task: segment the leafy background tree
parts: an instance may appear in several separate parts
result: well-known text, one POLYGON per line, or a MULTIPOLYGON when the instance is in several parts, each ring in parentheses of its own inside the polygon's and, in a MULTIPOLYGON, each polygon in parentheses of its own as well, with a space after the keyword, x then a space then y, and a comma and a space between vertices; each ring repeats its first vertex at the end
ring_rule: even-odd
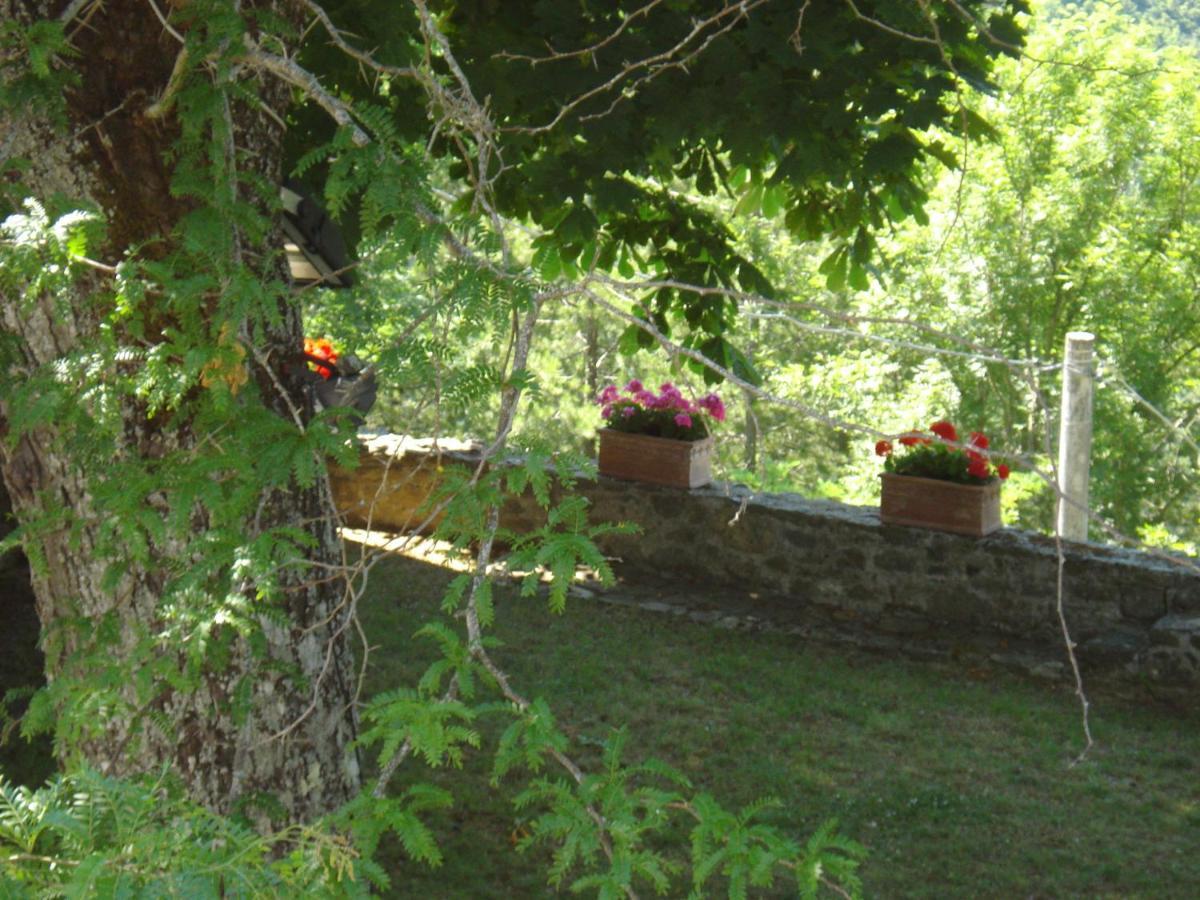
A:
MULTIPOLYGON (((1031 362, 1020 368, 857 341, 811 339, 814 352, 782 360, 782 379, 848 421, 876 421, 887 432, 919 427, 944 414, 985 430, 1004 447, 1048 472, 1047 437, 1057 426, 1058 377, 1055 368, 1068 329, 1096 332, 1102 362, 1097 400, 1092 493, 1094 508, 1124 533, 1188 547, 1195 538, 1193 426, 1195 398, 1195 236, 1197 108, 1189 85, 1197 75, 1194 50, 1170 45, 1160 30, 1132 20, 1115 6, 1099 4, 1082 9, 1051 7, 1030 33, 1026 58, 1001 65, 997 95, 981 100, 981 110, 996 130, 995 139, 971 148, 963 175, 947 172, 931 190, 930 228, 901 228, 884 242, 884 278, 870 291, 842 298, 821 292, 803 252, 787 257, 808 276, 807 291, 834 310, 866 318, 902 318, 952 334, 1003 358, 1031 362)), ((787 444, 801 448, 775 458, 797 458, 792 483, 806 491, 823 490, 836 497, 871 502, 873 465, 865 442, 851 451, 824 440, 815 448, 783 421, 787 444), (832 455, 857 474, 832 479, 807 459, 832 455)), ((1008 492, 1009 522, 1052 531, 1053 496, 1040 479, 1020 474, 1008 492)), ((867 323, 863 329, 885 339, 939 344, 920 332, 867 323)))
MULTIPOLYGON (((998 91, 971 100, 994 129, 991 139, 965 149, 945 137, 965 158, 962 174, 930 163, 922 174, 930 226, 908 220, 882 239, 877 277, 867 290, 850 290, 828 263, 838 242, 800 242, 781 225, 783 209, 744 202, 757 194, 747 171, 730 191, 705 197, 692 181, 671 173, 666 187, 728 225, 736 252, 753 262, 785 309, 743 298, 736 341, 770 389, 839 422, 869 425, 894 434, 947 415, 990 433, 998 446, 1049 474, 1058 410, 1058 363, 1066 330, 1081 329, 1097 333, 1101 358, 1092 493, 1095 509, 1124 533, 1182 549, 1194 543, 1196 517, 1191 505, 1195 457, 1187 431, 1193 421, 1192 347, 1195 341, 1193 242, 1195 107, 1186 86, 1195 75, 1195 53, 1175 32, 1133 17, 1118 5, 1048 5, 1034 21, 1027 57, 1000 65, 998 91), (928 349, 973 353, 961 340, 1018 366, 932 353, 928 349)), ((872 441, 820 426, 790 410, 758 402, 740 433, 727 433, 720 449, 726 473, 754 485, 870 504, 878 494, 872 441), (756 419, 758 431, 753 454, 746 449, 756 419)), ((548 325, 535 356, 548 403, 531 405, 524 415, 563 444, 577 442, 597 421, 591 398, 600 385, 636 374, 655 380, 695 378, 685 366, 631 352, 620 325, 583 302, 548 325)), ((1053 529, 1053 494, 1041 476, 1019 471, 1005 492, 1009 523, 1044 531, 1053 529)), ((478 424, 453 416, 447 423, 462 436, 479 432, 478 424)), ((412 406, 402 405, 379 420, 401 428, 412 406)))

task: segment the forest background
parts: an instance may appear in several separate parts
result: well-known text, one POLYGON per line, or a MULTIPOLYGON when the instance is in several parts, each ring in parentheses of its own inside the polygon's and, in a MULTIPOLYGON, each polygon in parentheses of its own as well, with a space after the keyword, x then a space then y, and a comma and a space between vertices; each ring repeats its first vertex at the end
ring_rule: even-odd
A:
MULTIPOLYGON (((1093 510, 1120 531, 1147 544, 1194 553, 1200 534, 1200 492, 1195 491, 1200 384, 1200 111, 1197 101, 1197 10, 1192 4, 1047 3, 1037 6, 1024 58, 999 63, 996 89, 970 99, 993 130, 988 139, 963 151, 961 172, 931 159, 924 178, 931 197, 924 214, 908 220, 880 240, 879 255, 857 281, 835 265, 836 241, 796 241, 784 226, 781 198, 740 171, 731 172, 728 189, 700 194, 693 179, 680 179, 668 188, 713 213, 786 300, 816 305, 818 310, 747 302, 730 337, 751 359, 763 389, 838 421, 897 434, 943 417, 989 434, 996 449, 1026 458, 1004 490, 1006 524, 1053 533, 1054 490, 1032 467, 1050 474, 1057 437, 1059 368, 1065 334, 1073 329, 1095 333, 1099 360, 1091 486, 1093 510)), ((637 330, 583 302, 544 322, 531 358, 540 397, 522 411, 521 424, 556 446, 589 450, 599 418, 593 399, 603 386, 638 376, 649 382, 683 379, 698 392, 709 389, 695 371, 658 353, 631 354, 637 330)), ((732 419, 718 434, 718 476, 753 486, 868 505, 877 502, 879 466, 868 437, 832 427, 727 386, 732 419)), ((310 305, 311 326, 381 365, 385 389, 370 425, 405 433, 476 437, 486 432, 495 407, 433 404, 425 370, 389 369, 396 334, 407 327, 408 299, 418 295, 394 252, 364 247, 365 280, 381 285, 379 315, 365 319, 352 299, 326 295, 310 305)), ((486 368, 494 348, 483 338, 459 346, 460 357, 486 368)), ((562 260, 546 252, 534 257, 544 278, 561 274, 562 260)))

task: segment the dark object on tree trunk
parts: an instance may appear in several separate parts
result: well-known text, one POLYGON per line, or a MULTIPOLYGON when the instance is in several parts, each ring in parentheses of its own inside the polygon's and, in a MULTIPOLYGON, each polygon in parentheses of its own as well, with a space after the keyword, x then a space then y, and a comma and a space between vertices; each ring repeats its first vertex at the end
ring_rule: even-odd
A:
POLYGON ((319 283, 331 288, 351 287, 354 281, 352 262, 347 252, 341 231, 312 196, 295 180, 289 178, 279 190, 284 212, 281 225, 292 243, 284 244, 292 277, 299 286, 319 283))
POLYGON ((365 415, 374 405, 377 394, 377 382, 373 365, 366 365, 354 355, 343 356, 336 362, 305 354, 305 360, 331 372, 328 378, 310 368, 306 368, 305 379, 309 385, 315 411, 338 407, 351 407, 359 413, 355 418, 355 427, 363 425, 365 415))

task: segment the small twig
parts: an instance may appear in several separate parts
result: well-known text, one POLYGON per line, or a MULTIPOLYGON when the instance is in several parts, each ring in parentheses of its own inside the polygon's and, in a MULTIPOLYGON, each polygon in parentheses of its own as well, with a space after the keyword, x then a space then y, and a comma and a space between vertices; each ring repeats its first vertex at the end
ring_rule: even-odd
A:
POLYGON ((386 75, 417 79, 421 79, 422 75, 416 70, 409 67, 399 67, 381 63, 370 54, 350 44, 345 37, 345 33, 334 24, 326 11, 313 0, 300 0, 303 6, 309 10, 325 30, 338 48, 369 69, 386 75))
POLYGON ((169 23, 168 19, 159 8, 154 0, 146 0, 165 30, 169 33, 181 44, 186 44, 186 40, 183 35, 179 32, 169 23))
POLYGON ((581 117, 581 121, 593 120, 610 114, 617 105, 647 83, 666 71, 683 68, 706 49, 716 38, 732 29, 754 9, 763 4, 767 0, 744 0, 724 6, 711 16, 693 22, 691 30, 670 48, 637 61, 625 64, 619 72, 604 82, 578 95, 562 105, 551 121, 535 126, 509 126, 502 129, 507 132, 526 134, 537 134, 553 130, 572 112, 587 101, 616 89, 628 81, 606 110, 581 117), (706 36, 699 46, 691 50, 685 50, 696 38, 728 17, 732 17, 713 33, 706 36), (646 74, 633 78, 639 70, 646 70, 646 74))
POLYGON ((370 143, 370 138, 356 122, 347 105, 332 95, 313 74, 289 59, 266 52, 255 44, 250 36, 245 35, 246 50, 242 57, 245 61, 272 73, 300 89, 320 106, 340 125, 351 129, 352 140, 355 145, 361 147, 370 143))
POLYGON ((163 117, 173 107, 175 98, 182 86, 187 73, 189 56, 187 47, 183 46, 177 54, 173 68, 167 84, 161 96, 145 110, 144 115, 151 120, 163 117))
POLYGON ((71 0, 59 15, 58 21, 64 25, 68 24, 76 18, 85 7, 98 0, 71 0))
POLYGON ((540 57, 522 54, 515 54, 504 51, 494 54, 494 58, 515 61, 524 61, 535 67, 544 63, 594 56, 596 52, 611 44, 632 24, 640 18, 646 17, 665 0, 652 0, 648 4, 624 15, 618 26, 604 38, 588 46, 570 51, 557 51, 552 48, 549 55, 540 57))

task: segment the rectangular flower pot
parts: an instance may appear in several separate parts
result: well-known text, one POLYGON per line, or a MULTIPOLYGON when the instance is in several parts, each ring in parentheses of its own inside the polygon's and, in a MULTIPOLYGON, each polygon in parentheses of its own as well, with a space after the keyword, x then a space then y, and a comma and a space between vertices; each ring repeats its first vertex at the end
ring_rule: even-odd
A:
POLYGON ((685 441, 600 429, 599 434, 599 473, 604 476, 683 488, 695 488, 711 482, 711 460, 713 441, 712 435, 698 441, 685 441))
POLYGON ((885 524, 915 526, 978 537, 989 534, 1002 526, 1000 510, 1000 480, 995 480, 983 485, 965 485, 941 480, 883 473, 880 518, 885 524))

